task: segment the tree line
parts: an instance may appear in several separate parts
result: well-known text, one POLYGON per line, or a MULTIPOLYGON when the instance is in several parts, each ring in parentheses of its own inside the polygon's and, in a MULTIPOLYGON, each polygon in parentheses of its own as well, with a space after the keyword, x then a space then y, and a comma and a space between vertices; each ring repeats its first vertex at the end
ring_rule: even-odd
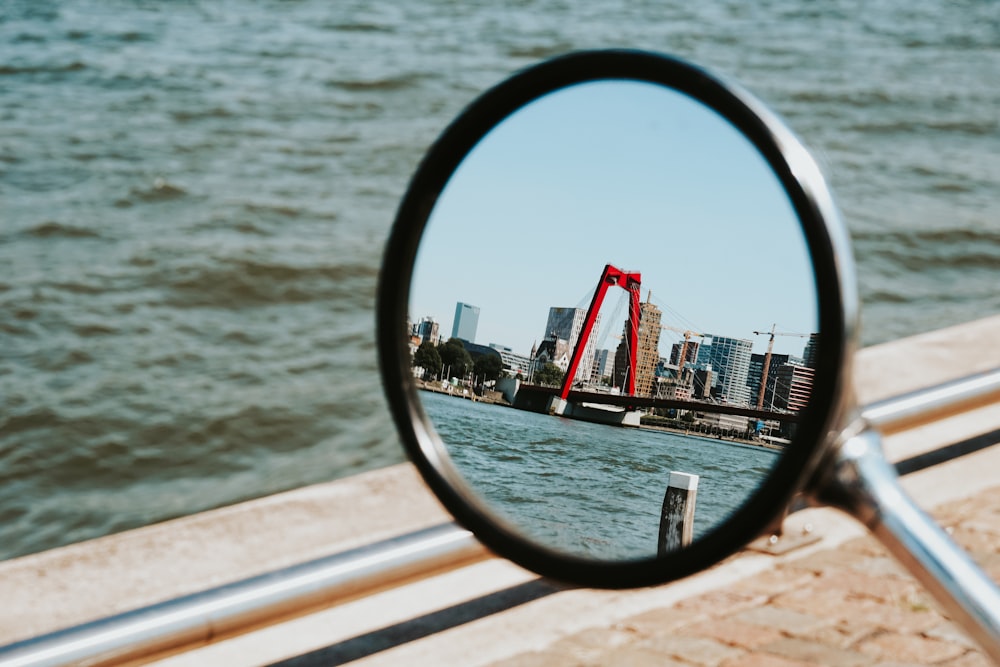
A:
POLYGON ((435 345, 429 341, 422 343, 415 352, 413 358, 413 366, 424 368, 424 379, 440 377, 443 370, 447 372, 449 377, 464 378, 471 373, 478 379, 481 378, 483 382, 496 380, 505 375, 500 357, 492 354, 482 354, 472 357, 458 338, 450 338, 446 343, 435 345))

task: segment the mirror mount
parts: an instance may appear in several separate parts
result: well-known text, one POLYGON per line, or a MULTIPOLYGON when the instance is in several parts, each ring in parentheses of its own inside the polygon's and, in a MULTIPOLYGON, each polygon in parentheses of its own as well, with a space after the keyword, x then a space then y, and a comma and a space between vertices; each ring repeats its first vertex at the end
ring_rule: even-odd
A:
POLYGON ((857 421, 850 430, 855 433, 840 438, 830 452, 830 457, 813 489, 813 496, 819 503, 835 507, 861 521, 879 540, 931 593, 949 616, 966 629, 994 661, 1000 664, 1000 590, 934 520, 921 510, 902 488, 895 470, 883 455, 881 433, 857 421))

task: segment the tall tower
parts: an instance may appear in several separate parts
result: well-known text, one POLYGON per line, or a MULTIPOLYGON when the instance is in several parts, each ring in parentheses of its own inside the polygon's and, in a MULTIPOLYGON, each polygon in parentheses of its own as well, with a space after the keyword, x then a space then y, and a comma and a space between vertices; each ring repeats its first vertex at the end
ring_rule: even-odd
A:
MULTIPOLYGON (((695 341, 689 341, 685 353, 685 364, 689 364, 693 365, 697 363, 699 343, 695 341)), ((678 366, 680 362, 680 354, 684 344, 682 343, 675 343, 671 346, 671 350, 668 363, 671 365, 678 366)))
POLYGON ((777 369, 777 380, 775 386, 775 403, 776 407, 794 412, 799 412, 807 405, 812 392, 815 370, 809 367, 790 364, 784 364, 777 369))
MULTIPOLYGON (((792 362, 789 354, 772 354, 769 365, 763 405, 767 407, 774 403, 774 389, 777 376, 777 369, 783 365, 792 362)), ((757 398, 761 389, 761 382, 763 375, 764 362, 766 358, 766 354, 752 354, 747 383, 750 391, 750 399, 753 403, 757 398)))
POLYGON ((479 307, 457 301, 454 319, 451 337, 461 339, 474 344, 477 330, 480 311, 479 307))
MULTIPOLYGON (((662 311, 648 300, 640 305, 640 314, 636 360, 635 396, 651 396, 654 384, 656 367, 660 357, 658 349, 662 311)), ((614 377, 616 386, 624 387, 628 356, 627 342, 627 323, 624 337, 615 355, 614 377)))
POLYGON ((811 368, 816 368, 816 352, 817 352, 819 333, 812 333, 810 336, 803 355, 804 359, 804 365, 811 368))
MULTIPOLYGON (((584 309, 563 307, 550 307, 544 338, 549 339, 554 334, 556 338, 566 340, 571 355, 577 344, 588 312, 584 309)), ((589 381, 591 375, 596 345, 596 336, 590 335, 575 377, 589 381)), ((598 330, 600 325, 600 315, 598 314, 594 324, 594 330, 598 330)))
POLYGON ((437 345, 439 341, 439 324, 431 317, 423 317, 417 326, 417 333, 421 338, 421 342, 429 342, 434 345, 437 345))
POLYGON ((747 385, 750 367, 752 344, 752 340, 731 338, 713 335, 709 356, 713 370, 718 376, 717 385, 721 396, 727 403, 735 405, 745 405, 750 403, 750 389, 747 385))
POLYGON ((594 385, 599 384, 604 377, 613 377, 614 360, 616 356, 608 349, 595 350, 594 361, 591 374, 591 381, 594 385))

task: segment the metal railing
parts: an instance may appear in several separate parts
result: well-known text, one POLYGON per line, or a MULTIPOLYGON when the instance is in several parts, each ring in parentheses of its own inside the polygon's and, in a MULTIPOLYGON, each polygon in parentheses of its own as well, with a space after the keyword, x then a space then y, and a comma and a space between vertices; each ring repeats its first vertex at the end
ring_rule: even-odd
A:
MULTIPOLYGON (((199 593, 0 647, 0 667, 51 667, 71 665, 126 665, 150 661, 343 603, 488 558, 489 553, 470 532, 451 522, 199 593)), ((983 373, 874 403, 861 410, 861 417, 882 434, 896 433, 1000 401, 1000 368, 983 373)))
POLYGON ((485 559, 489 554, 470 532, 454 524, 445 524, 205 591, 19 642, 0 648, 0 664, 4 667, 52 667, 66 665, 126 665, 146 662, 303 615, 485 559))
POLYGON ((915 428, 1000 401, 1000 368, 998 368, 887 399, 870 404, 862 409, 861 418, 884 436, 915 428))

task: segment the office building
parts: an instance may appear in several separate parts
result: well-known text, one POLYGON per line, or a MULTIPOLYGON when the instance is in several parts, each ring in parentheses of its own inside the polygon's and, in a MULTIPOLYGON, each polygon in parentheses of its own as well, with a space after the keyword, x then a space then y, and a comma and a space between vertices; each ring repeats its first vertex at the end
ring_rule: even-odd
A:
POLYGON ((716 385, 719 398, 730 404, 737 405, 750 405, 750 389, 747 385, 751 358, 752 340, 738 339, 713 335, 709 355, 709 361, 716 376, 716 385))
MULTIPOLYGON (((562 307, 550 307, 544 339, 558 339, 566 341, 570 358, 577 345, 586 317, 586 309, 562 307)), ((593 361, 600 324, 599 313, 594 324, 576 372, 575 381, 589 381, 592 373, 593 361)))
POLYGON ((479 307, 457 301, 451 337, 474 343, 476 336, 480 311, 479 307))
POLYGON ((776 369, 775 397, 774 408, 796 412, 801 411, 807 404, 812 392, 815 370, 807 366, 791 364, 785 364, 776 369))
POLYGON ((420 337, 422 343, 429 342, 434 345, 438 344, 440 339, 439 330, 439 324, 431 317, 424 317, 416 326, 416 335, 420 337))
MULTIPOLYGON (((748 383, 750 401, 752 405, 757 406, 766 354, 752 354, 750 364, 747 385, 748 383)), ((767 384, 763 404, 765 408, 773 404, 774 398, 774 387, 777 376, 776 372, 779 367, 790 362, 792 358, 787 354, 772 354, 769 366, 767 384)))
POLYGON ((614 369, 614 353, 608 349, 595 350, 591 375, 591 383, 598 384, 606 377, 610 379, 613 375, 614 369))
MULTIPOLYGON (((685 365, 690 364, 696 364, 698 356, 699 344, 697 341, 688 341, 685 353, 685 365)), ((677 367, 679 364, 681 351, 684 345, 683 341, 672 344, 669 360, 669 365, 677 367)))
POLYGON ((512 348, 494 343, 490 343, 489 348, 496 350, 500 354, 503 365, 504 371, 513 377, 521 376, 521 378, 527 378, 531 369, 531 358, 515 353, 512 348))
POLYGON ((804 365, 816 369, 816 358, 819 341, 819 336, 816 332, 812 334, 811 333, 803 354, 804 365))
MULTIPOLYGON (((660 333, 661 313, 659 308, 647 300, 640 304, 640 315, 636 356, 635 381, 635 396, 652 396, 657 365, 660 359, 658 350, 660 333)), ((616 351, 614 369, 614 379, 615 385, 625 390, 627 386, 627 370, 629 358, 628 341, 628 322, 626 322, 621 343, 616 351)))

